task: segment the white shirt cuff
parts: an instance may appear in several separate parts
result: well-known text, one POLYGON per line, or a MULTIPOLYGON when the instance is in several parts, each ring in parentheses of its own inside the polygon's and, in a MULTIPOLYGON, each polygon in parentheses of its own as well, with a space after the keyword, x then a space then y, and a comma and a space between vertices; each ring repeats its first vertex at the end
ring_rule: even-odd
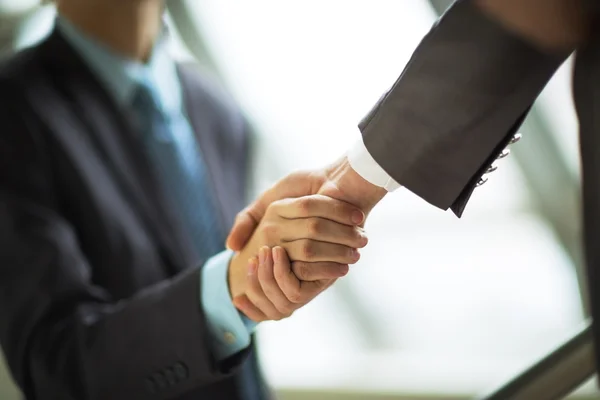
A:
POLYGON ((378 186, 384 188, 390 193, 400 187, 400 184, 395 181, 377 162, 368 151, 361 137, 346 155, 351 167, 364 179, 375 186, 378 186))

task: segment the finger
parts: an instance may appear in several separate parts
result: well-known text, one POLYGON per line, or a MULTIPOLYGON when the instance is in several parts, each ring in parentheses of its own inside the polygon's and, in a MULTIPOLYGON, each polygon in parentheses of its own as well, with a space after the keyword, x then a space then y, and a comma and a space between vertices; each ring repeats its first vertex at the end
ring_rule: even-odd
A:
POLYGON ((303 218, 287 220, 283 220, 279 228, 281 238, 284 242, 293 241, 300 239, 310 239, 322 242, 335 243, 344 245, 353 248, 361 248, 367 245, 368 239, 363 229, 357 226, 351 226, 342 224, 328 219, 316 217, 310 218, 303 218))
POLYGON ((291 269, 288 255, 282 247, 273 247, 274 267, 274 276, 276 281, 288 300, 296 304, 300 303, 309 295, 307 292, 303 293, 301 291, 301 282, 293 272, 291 269))
POLYGON ((289 317, 294 312, 296 308, 294 303, 290 302, 280 288, 275 279, 274 274, 274 262, 272 250, 267 247, 260 248, 260 250, 263 263, 259 265, 258 272, 258 279, 264 293, 269 300, 282 315, 285 318, 289 317))
POLYGON ((286 242, 282 245, 286 250, 290 259, 295 261, 314 262, 334 262, 342 264, 354 264, 359 260, 360 254, 357 249, 343 245, 332 243, 322 242, 309 239, 300 239, 290 242, 286 242))
POLYGON ((307 303, 329 286, 333 280, 325 280, 310 282, 304 282, 299 280, 290 267, 290 263, 289 258, 284 249, 280 247, 273 248, 274 266, 274 273, 275 279, 287 299, 293 303, 303 305, 307 303))
POLYGON ((235 251, 240 251, 251 237, 258 224, 262 219, 269 205, 275 201, 286 198, 291 198, 309 195, 317 192, 325 181, 326 179, 325 175, 321 172, 301 171, 289 175, 277 183, 271 188, 265 192, 255 201, 238 214, 233 227, 228 236, 226 243, 227 247, 235 251))
MULTIPOLYGON (((259 281, 257 273, 250 273, 248 276, 246 295, 252 304, 266 316, 268 320, 280 320, 286 316, 277 309, 274 305, 267 297, 263 291, 259 281)), ((252 264, 257 262, 255 257, 249 261, 251 264, 248 271, 257 271, 260 267, 252 264)), ((264 264, 264 254, 259 254, 258 264, 264 264)))
POLYGON ((243 210, 236 216, 233 227, 226 241, 226 247, 234 251, 241 251, 254 232, 261 218, 255 219, 255 215, 260 215, 257 211, 249 211, 250 207, 243 210))
POLYGON ((267 316, 263 313, 250 301, 246 295, 239 295, 232 300, 234 306, 248 318, 253 321, 258 323, 268 320, 267 316))
POLYGON ((331 262, 318 262, 312 263, 297 261, 292 263, 291 268, 295 276, 301 281, 309 281, 332 280, 340 278, 346 275, 349 271, 349 266, 346 264, 342 264, 331 262))
POLYGON ((279 216, 291 219, 297 218, 320 217, 328 219, 342 224, 351 225, 358 225, 362 223, 365 217, 363 212, 355 206, 349 203, 319 194, 295 198, 288 198, 279 200, 272 205, 279 216))

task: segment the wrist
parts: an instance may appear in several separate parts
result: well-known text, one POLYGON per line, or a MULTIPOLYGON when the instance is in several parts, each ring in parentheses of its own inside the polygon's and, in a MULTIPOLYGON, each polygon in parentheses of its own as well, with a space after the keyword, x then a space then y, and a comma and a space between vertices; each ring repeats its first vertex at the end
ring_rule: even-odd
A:
POLYGON ((368 182, 353 169, 347 157, 345 156, 325 170, 328 181, 321 191, 323 194, 331 196, 355 205, 368 214, 371 210, 387 193, 386 189, 368 182))

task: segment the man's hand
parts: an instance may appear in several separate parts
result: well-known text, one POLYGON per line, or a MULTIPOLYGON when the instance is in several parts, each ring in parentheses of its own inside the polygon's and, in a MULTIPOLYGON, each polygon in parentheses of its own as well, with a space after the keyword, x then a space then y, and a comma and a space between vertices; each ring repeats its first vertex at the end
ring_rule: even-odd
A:
POLYGON ((274 248, 262 247, 258 257, 254 257, 249 260, 246 294, 233 298, 233 304, 250 319, 256 322, 260 322, 268 320, 279 320, 291 316, 293 312, 305 305, 333 284, 337 278, 345 275, 348 271, 348 266, 329 262, 306 263, 302 262, 291 263, 285 250, 279 246, 274 248))
POLYGON ((245 245, 264 216, 267 209, 271 203, 286 198, 293 198, 315 194, 322 194, 355 205, 363 211, 364 215, 358 211, 351 221, 356 224, 362 224, 370 211, 387 193, 385 189, 373 185, 365 180, 353 170, 347 159, 344 157, 323 170, 297 172, 290 175, 280 181, 264 193, 254 202, 238 214, 234 225, 227 240, 227 247, 239 252, 245 245))
POLYGON ((357 225, 365 219, 361 210, 345 202, 321 195, 314 195, 298 198, 287 198, 275 201, 266 206, 264 214, 248 242, 240 252, 235 254, 230 262, 228 280, 232 298, 246 293, 248 277, 248 260, 257 255, 262 247, 282 247, 294 261, 306 263, 317 266, 322 263, 336 264, 342 266, 341 275, 338 271, 337 276, 327 276, 331 278, 342 276, 347 272, 347 264, 355 263, 360 257, 357 249, 367 245, 367 239, 362 228, 357 225))

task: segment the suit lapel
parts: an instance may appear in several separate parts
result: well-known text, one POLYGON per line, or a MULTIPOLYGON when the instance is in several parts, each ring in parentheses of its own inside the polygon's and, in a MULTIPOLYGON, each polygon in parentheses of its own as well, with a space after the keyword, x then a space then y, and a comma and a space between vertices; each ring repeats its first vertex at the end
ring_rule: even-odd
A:
POLYGON ((48 52, 47 68, 54 68, 51 75, 62 77, 60 84, 66 88, 66 97, 71 99, 72 106, 77 109, 80 118, 89 133, 92 142, 133 209, 160 246, 162 255, 172 273, 176 273, 197 259, 189 240, 184 234, 151 173, 150 165, 135 138, 137 134, 128 115, 124 115, 84 62, 61 36, 56 30, 46 43, 48 52), (55 65, 60 65, 60 70, 55 65))

